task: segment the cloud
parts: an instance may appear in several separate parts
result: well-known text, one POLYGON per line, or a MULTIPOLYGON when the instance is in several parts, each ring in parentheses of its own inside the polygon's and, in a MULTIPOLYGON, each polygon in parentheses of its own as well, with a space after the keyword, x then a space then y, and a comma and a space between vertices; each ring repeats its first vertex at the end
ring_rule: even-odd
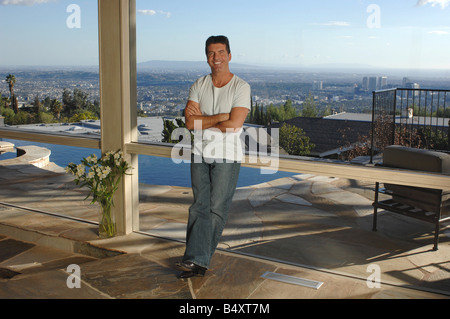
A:
POLYGON ((158 14, 164 15, 168 18, 172 17, 170 12, 160 11, 162 10, 157 11, 149 9, 140 9, 142 10, 137 10, 137 11, 139 14, 148 15, 152 16, 158 14))
POLYGON ((350 23, 345 21, 331 21, 324 23, 320 23, 316 25, 330 26, 347 27, 351 26, 350 25, 350 23))
POLYGON ((138 13, 145 15, 155 15, 156 13, 156 11, 154 10, 137 10, 138 13))
POLYGON ((418 0, 417 5, 418 6, 423 6, 429 4, 431 4, 432 7, 439 5, 442 7, 440 8, 444 8, 450 5, 450 0, 418 0))
POLYGON ((439 30, 436 30, 428 32, 429 34, 442 35, 448 35, 449 33, 450 32, 439 30))
POLYGON ((56 1, 54 0, 0 0, 0 5, 6 6, 7 5, 12 5, 27 6, 31 6, 35 4, 40 4, 52 2, 56 1))

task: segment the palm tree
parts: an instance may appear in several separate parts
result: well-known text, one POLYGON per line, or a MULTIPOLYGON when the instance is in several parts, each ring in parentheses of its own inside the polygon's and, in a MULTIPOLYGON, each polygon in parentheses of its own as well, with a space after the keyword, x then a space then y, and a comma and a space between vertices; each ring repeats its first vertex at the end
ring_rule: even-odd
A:
POLYGON ((6 82, 8 83, 10 92, 10 96, 11 104, 16 114, 18 111, 18 105, 17 100, 14 93, 14 85, 16 81, 16 79, 14 75, 10 74, 7 76, 6 77, 6 82))
POLYGON ((59 100, 55 99, 54 98, 51 102, 50 107, 51 112, 54 114, 55 118, 60 119, 60 114, 63 109, 63 105, 59 100))

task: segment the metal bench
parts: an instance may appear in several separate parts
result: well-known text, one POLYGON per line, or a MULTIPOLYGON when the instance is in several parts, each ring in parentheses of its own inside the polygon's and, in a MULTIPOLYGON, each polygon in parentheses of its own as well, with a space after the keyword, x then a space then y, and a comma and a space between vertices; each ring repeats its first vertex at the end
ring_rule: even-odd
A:
MULTIPOLYGON (((375 197, 373 204, 374 209, 373 224, 373 231, 377 231, 377 213, 378 209, 384 209, 391 212, 418 219, 435 225, 434 244, 433 250, 438 250, 439 232, 441 223, 450 219, 450 190, 446 189, 434 189, 415 187, 385 183, 383 188, 380 187, 380 183, 376 182, 375 197), (389 199, 379 201, 379 193, 390 195, 389 199)), ((450 155, 446 153, 393 145, 386 148, 383 155, 383 166, 389 167, 442 173, 446 174, 450 174, 450 155)))

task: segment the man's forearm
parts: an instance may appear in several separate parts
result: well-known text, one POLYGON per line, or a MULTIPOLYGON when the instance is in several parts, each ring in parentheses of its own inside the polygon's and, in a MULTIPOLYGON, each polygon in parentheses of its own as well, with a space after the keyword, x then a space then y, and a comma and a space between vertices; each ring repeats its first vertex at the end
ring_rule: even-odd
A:
POLYGON ((235 132, 237 131, 242 127, 237 125, 233 121, 229 120, 225 121, 222 121, 214 125, 213 127, 216 128, 225 133, 228 132, 235 132))
POLYGON ((188 130, 200 129, 202 130, 214 127, 219 123, 221 122, 228 121, 230 116, 228 113, 224 113, 215 115, 210 116, 198 115, 189 116, 186 120, 186 126, 188 130), (201 127, 197 126, 196 122, 201 123, 201 127))
POLYGON ((248 110, 247 108, 239 107, 234 107, 231 112, 228 120, 217 123, 214 127, 219 129, 220 130, 225 133, 234 132, 238 132, 242 127, 248 114, 248 110))

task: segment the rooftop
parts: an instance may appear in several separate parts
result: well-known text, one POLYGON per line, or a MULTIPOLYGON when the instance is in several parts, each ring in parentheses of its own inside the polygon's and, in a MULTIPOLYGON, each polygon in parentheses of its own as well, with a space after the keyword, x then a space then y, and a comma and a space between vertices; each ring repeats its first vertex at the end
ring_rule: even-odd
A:
MULTIPOLYGON (((419 125, 424 125, 439 126, 448 127, 449 125, 450 118, 436 117, 432 117, 416 116, 416 115, 410 118, 406 116, 402 116, 398 115, 396 118, 396 123, 403 122, 407 122, 408 124, 419 125)), ((324 117, 324 119, 335 120, 358 121, 368 122, 372 122, 372 113, 352 113, 343 112, 339 113, 324 117)))
MULTIPOLYGON (((39 133, 49 133, 56 134, 61 133, 66 134, 89 135, 100 136, 100 120, 82 120, 81 122, 71 123, 61 123, 39 124, 32 124, 9 126, 12 128, 17 128, 23 131, 33 131, 39 133)), ((162 136, 161 134, 163 130, 163 118, 159 116, 157 117, 138 117, 139 141, 155 142, 161 142, 162 136)))
MULTIPOLYGON (((282 122, 292 125, 294 125, 301 128, 310 139, 311 143, 315 144, 315 148, 311 151, 311 155, 322 157, 334 154, 339 153, 342 147, 346 146, 346 142, 352 144, 358 142, 358 137, 369 136, 371 128, 371 121, 359 120, 355 120, 353 117, 336 119, 327 118, 296 117, 282 122), (342 121, 346 121, 344 126, 342 121)), ((270 127, 280 127, 281 123, 273 123, 270 127)))

